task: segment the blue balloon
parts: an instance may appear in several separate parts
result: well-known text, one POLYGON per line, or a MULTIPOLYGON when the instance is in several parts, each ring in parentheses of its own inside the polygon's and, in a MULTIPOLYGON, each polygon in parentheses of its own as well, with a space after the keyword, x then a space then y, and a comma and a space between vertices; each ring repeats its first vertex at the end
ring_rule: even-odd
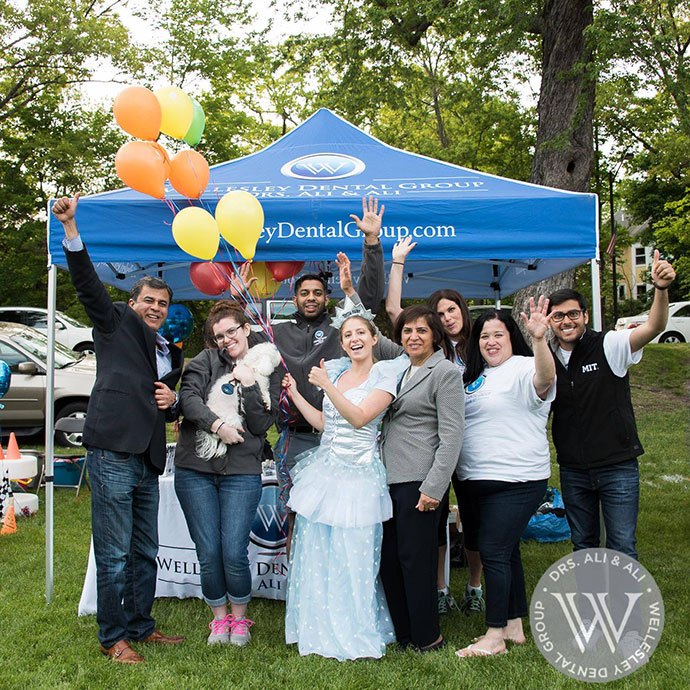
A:
MULTIPOLYGON (((4 397, 8 390, 9 390, 11 378, 11 371, 9 365, 4 361, 0 359, 0 398, 4 397)), ((2 409, 4 405, 0 404, 0 409, 2 409)))
POLYGON ((181 342, 187 339, 192 332, 194 327, 194 319, 192 314, 186 306, 179 304, 172 304, 169 308, 167 319, 158 332, 173 343, 181 342))

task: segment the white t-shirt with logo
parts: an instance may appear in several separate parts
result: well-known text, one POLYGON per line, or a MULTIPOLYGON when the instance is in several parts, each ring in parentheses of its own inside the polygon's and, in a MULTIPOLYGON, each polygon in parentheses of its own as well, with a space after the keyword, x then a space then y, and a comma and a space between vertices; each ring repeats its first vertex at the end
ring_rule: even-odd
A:
MULTIPOLYGON (((634 353, 631 351, 630 338, 633 329, 618 331, 608 331, 604 336, 604 351, 605 357, 613 373, 620 378, 624 377, 631 366, 640 362, 642 357, 643 352, 642 348, 634 353)), ((572 351, 565 350, 559 346, 557 353, 560 360, 567 369, 572 351)))
POLYGON ((556 392, 555 377, 544 401, 539 398, 533 384, 535 371, 534 358, 515 355, 497 367, 486 367, 479 378, 465 387, 465 431, 457 473, 460 479, 518 482, 544 479, 550 477, 550 456, 546 427, 550 404, 554 400, 556 392))

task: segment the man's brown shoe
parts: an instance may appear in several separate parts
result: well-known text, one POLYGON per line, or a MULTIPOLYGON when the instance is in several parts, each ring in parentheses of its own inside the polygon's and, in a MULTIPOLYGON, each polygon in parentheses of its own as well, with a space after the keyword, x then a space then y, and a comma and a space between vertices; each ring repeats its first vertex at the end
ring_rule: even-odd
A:
POLYGON ((105 648, 101 644, 100 649, 101 653, 111 658, 114 662, 132 665, 144 662, 144 658, 133 649, 127 640, 121 640, 109 648, 105 648))
POLYGON ((184 642, 185 638, 181 636, 169 636, 165 635, 158 630, 155 630, 151 635, 139 641, 145 643, 153 643, 171 645, 176 645, 184 642))

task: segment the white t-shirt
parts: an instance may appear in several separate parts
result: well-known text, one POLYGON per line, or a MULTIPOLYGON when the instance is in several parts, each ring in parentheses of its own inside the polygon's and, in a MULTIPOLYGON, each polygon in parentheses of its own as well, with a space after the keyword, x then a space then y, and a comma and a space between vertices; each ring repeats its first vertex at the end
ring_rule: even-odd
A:
POLYGON ((465 431, 457 473, 460 479, 518 482, 544 479, 550 477, 550 454, 546 431, 546 426, 550 405, 556 394, 555 377, 544 401, 538 397, 533 382, 535 372, 534 357, 513 356, 498 367, 486 367, 479 378, 465 387, 465 431))
MULTIPOLYGON (((627 329, 620 331, 608 331, 604 336, 604 353, 607 361, 613 373, 617 376, 623 378, 626 374, 631 365, 637 364, 641 361, 643 350, 641 349, 634 353, 631 351, 630 340, 632 329, 627 329)), ((567 368, 572 351, 565 350, 559 346, 557 353, 561 362, 567 368)))

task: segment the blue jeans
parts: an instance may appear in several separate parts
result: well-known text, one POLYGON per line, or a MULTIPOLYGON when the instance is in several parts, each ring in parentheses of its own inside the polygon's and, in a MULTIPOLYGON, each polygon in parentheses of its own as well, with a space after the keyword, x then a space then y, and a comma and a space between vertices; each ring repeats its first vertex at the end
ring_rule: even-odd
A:
POLYGON ((103 647, 108 648, 121 640, 142 640, 155 631, 155 622, 151 615, 157 579, 158 527, 158 511, 159 497, 158 476, 147 462, 144 455, 130 454, 89 447, 86 458, 91 485, 92 529, 97 575, 97 608, 98 636, 103 647))
POLYGON ((251 577, 248 555, 249 536, 261 496, 262 484, 260 475, 222 475, 197 471, 178 467, 175 471, 175 489, 187 523, 191 537, 195 544, 200 566, 200 579, 204 599, 211 608, 228 603, 245 604, 251 599, 251 577))
POLYGON ((600 542, 600 507, 603 515, 606 534, 606 548, 617 550, 637 560, 636 541, 636 529, 639 504, 639 470, 637 458, 600 468, 586 469, 560 468, 561 486, 568 521, 571 531, 574 550, 598 547, 600 542))
POLYGON ((458 483, 459 494, 458 498, 466 549, 480 552, 486 586, 486 623, 488 627, 504 628, 508 620, 525 617, 528 613, 524 574, 520 551, 520 539, 531 517, 544 497, 547 485, 547 479, 522 482, 510 482, 491 480, 463 480, 458 483))

